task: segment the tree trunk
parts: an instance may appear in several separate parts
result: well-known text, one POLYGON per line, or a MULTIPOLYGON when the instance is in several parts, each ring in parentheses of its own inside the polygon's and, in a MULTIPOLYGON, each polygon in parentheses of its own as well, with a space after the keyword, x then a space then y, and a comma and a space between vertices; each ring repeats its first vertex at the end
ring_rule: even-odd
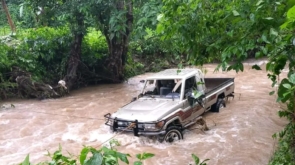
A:
POLYGON ((12 32, 15 33, 16 31, 16 29, 14 24, 11 18, 9 11, 5 2, 5 0, 1 0, 2 4, 2 6, 6 14, 8 21, 9 24, 12 32))
MULTIPOLYGON (((63 80, 66 82, 66 85, 68 89, 69 90, 75 87, 76 84, 78 84, 77 81, 77 70, 81 60, 82 42, 82 41, 84 37, 84 33, 81 31, 76 31, 74 35, 74 39, 72 44, 70 52, 70 56, 67 65, 68 65, 67 70, 67 74, 64 78, 63 80)), ((76 19, 78 28, 79 30, 83 29, 84 25, 84 17, 80 14, 78 14, 76 19)))
POLYGON ((127 0, 129 1, 118 1, 117 4, 117 9, 120 10, 127 10, 126 17, 126 27, 125 34, 120 32, 120 36, 116 36, 112 38, 111 39, 109 35, 106 35, 109 51, 109 57, 107 61, 107 68, 112 74, 111 79, 115 82, 120 82, 122 81, 124 77, 123 72, 124 74, 124 68, 127 57, 128 49, 128 41, 130 33, 131 33, 133 20, 133 4, 132 0, 127 0))
POLYGON ((121 82, 123 79, 123 59, 124 57, 123 52, 124 54, 123 46, 120 42, 119 44, 116 39, 114 39, 110 40, 107 36, 108 45, 109 49, 109 56, 107 60, 107 66, 108 72, 109 70, 112 75, 111 76, 112 81, 118 83, 116 82, 121 82))
POLYGON ((76 83, 77 79, 77 69, 80 62, 81 56, 81 47, 83 38, 83 34, 76 34, 74 38, 74 40, 71 47, 70 56, 68 61, 67 74, 64 78, 64 80, 68 89, 72 89, 76 83))
POLYGON ((128 0, 126 5, 127 11, 126 16, 127 20, 126 22, 127 26, 126 31, 126 35, 124 37, 124 43, 125 41, 124 49, 125 47, 124 52, 123 54, 125 55, 123 61, 123 68, 125 65, 125 63, 127 59, 128 48, 129 40, 129 36, 132 30, 133 20, 133 0, 128 0))

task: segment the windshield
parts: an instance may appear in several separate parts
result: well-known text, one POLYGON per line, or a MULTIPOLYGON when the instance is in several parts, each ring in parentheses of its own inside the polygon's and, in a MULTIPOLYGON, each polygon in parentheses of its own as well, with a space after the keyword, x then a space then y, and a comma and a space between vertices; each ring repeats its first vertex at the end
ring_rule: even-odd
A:
POLYGON ((167 79, 165 80, 147 80, 143 90, 142 92, 143 96, 146 96, 154 98, 169 98, 173 99, 176 98, 180 98, 180 91, 181 79, 167 79))

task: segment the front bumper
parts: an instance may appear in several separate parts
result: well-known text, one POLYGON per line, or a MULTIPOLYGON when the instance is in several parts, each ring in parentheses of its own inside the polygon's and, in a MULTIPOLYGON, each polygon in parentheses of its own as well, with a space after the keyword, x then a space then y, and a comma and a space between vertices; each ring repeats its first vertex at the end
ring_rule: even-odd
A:
POLYGON ((156 131, 151 131, 145 130, 144 125, 147 124, 154 124, 156 123, 146 122, 139 122, 136 120, 133 121, 129 120, 124 120, 115 118, 111 118, 111 114, 109 113, 105 115, 104 116, 106 120, 106 125, 110 126, 113 131, 129 132, 133 132, 134 136, 141 136, 139 135, 147 136, 151 136, 162 135, 166 133, 166 131, 161 129, 160 129, 156 131))

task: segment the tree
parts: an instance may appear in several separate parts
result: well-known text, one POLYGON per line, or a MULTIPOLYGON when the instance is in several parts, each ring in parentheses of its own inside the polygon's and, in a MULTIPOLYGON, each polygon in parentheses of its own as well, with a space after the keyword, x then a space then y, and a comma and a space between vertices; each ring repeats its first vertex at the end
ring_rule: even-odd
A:
POLYGON ((1 0, 2 6, 6 14, 8 22, 12 32, 15 33, 16 31, 15 25, 14 24, 12 20, 8 9, 6 4, 5 0, 1 0))
POLYGON ((199 1, 175 0, 163 0, 164 5, 157 30, 164 35, 164 38, 174 38, 179 45, 178 50, 185 53, 190 56, 192 63, 197 64, 202 64, 216 58, 220 61, 224 61, 222 65, 224 69, 227 67, 230 60, 235 59, 233 65, 228 69, 243 70, 241 62, 250 56, 260 57, 266 54, 265 50, 266 36, 271 28, 276 29, 284 20, 283 16, 284 10, 284 5, 278 1, 271 0, 265 1, 259 1, 258 4, 256 0, 244 1, 232 1, 228 0, 212 1, 201 0, 199 1), (232 58, 232 56, 238 56, 238 58, 232 58))
MULTIPOLYGON (((270 92, 271 95, 277 92, 277 101, 286 104, 286 108, 279 111, 279 116, 288 118, 289 122, 283 131, 279 132, 280 141, 280 145, 279 149, 270 164, 287 164, 291 162, 295 162, 295 82, 295 40, 293 36, 294 32, 295 12, 294 0, 286 1, 262 0, 256 1, 252 0, 246 1, 231 1, 227 0, 211 1, 202 0, 198 1, 182 0, 163 0, 164 5, 162 9, 162 17, 158 26, 158 31, 163 34, 165 38, 169 38, 177 36, 177 42, 182 43, 179 49, 190 55, 190 60, 195 64, 202 65, 208 58, 217 56, 222 63, 218 66, 225 70, 230 70, 243 71, 243 61, 250 57, 268 57, 268 62, 265 69, 268 71, 268 76, 273 82, 272 86, 279 85, 278 90, 270 92), (288 68, 288 77, 281 80, 279 78, 282 70, 288 68), (287 19, 285 17, 286 13, 287 19)), ((251 68, 261 70, 259 66, 255 65, 251 68)))
POLYGON ((109 73, 110 79, 114 82, 121 82, 123 79, 123 71, 128 50, 129 35, 131 34, 133 19, 133 0, 127 0, 123 1, 119 0, 102 1, 90 0, 86 2, 81 2, 78 0, 71 1, 67 0, 60 1, 56 0, 46 1, 38 1, 28 0, 29 4, 33 5, 36 11, 41 9, 42 10, 40 14, 43 20, 43 16, 48 19, 57 17, 56 21, 64 21, 68 22, 73 35, 73 42, 71 48, 67 70, 67 74, 64 79, 70 88, 75 85, 77 74, 76 72, 81 60, 81 46, 86 30, 90 25, 94 25, 92 20, 95 20, 95 24, 102 32, 106 38, 109 50, 109 55, 105 63, 105 71, 109 73), (52 14, 45 14, 50 13, 52 14))
POLYGON ((67 89, 71 89, 76 87, 77 75, 77 70, 79 65, 81 61, 81 56, 82 42, 88 26, 85 19, 85 15, 88 14, 88 9, 87 9, 90 5, 86 3, 82 3, 78 0, 62 0, 40 1, 28 0, 28 5, 32 6, 33 10, 38 18, 38 20, 42 20, 40 26, 50 26, 48 25, 55 26, 61 24, 56 22, 64 22, 62 23, 68 22, 72 35, 72 40, 71 47, 68 58, 67 66, 67 70, 65 75, 63 79, 66 83, 67 89))
POLYGON ((67 72, 64 78, 64 80, 66 83, 69 89, 76 87, 77 83, 77 73, 78 67, 81 63, 82 46, 82 42, 85 34, 86 34, 86 30, 89 25, 86 23, 86 19, 85 17, 88 13, 88 4, 84 3, 83 4, 78 0, 67 0, 61 7, 65 13, 62 14, 65 16, 67 22, 71 24, 70 28, 73 35, 73 40, 71 44, 71 49, 69 53, 69 58, 67 64, 67 72))
POLYGON ((107 60, 106 59, 106 64, 108 72, 112 75, 111 78, 113 82, 121 82, 124 76, 123 71, 127 56, 128 48, 129 37, 131 33, 132 29, 133 21, 133 0, 111 0, 107 2, 103 1, 98 1, 95 6, 93 4, 92 13, 94 14, 97 21, 98 28, 102 31, 106 38, 109 50, 109 56, 107 60))

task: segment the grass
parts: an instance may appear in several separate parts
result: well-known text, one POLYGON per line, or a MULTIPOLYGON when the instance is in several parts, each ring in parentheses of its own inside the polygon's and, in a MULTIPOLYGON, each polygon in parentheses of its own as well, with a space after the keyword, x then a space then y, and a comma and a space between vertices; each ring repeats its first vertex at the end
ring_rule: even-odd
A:
MULTIPOLYGON (((0 26, 0 38, 2 36, 6 36, 12 34, 12 32, 10 28, 11 27, 5 26, 0 26)), ((16 30, 17 35, 21 35, 21 36, 26 34, 26 33, 28 29, 17 28, 16 26, 17 29, 16 30)))
POLYGON ((0 36, 3 36, 11 34, 11 31, 9 27, 5 26, 4 27, 0 27, 0 36))

